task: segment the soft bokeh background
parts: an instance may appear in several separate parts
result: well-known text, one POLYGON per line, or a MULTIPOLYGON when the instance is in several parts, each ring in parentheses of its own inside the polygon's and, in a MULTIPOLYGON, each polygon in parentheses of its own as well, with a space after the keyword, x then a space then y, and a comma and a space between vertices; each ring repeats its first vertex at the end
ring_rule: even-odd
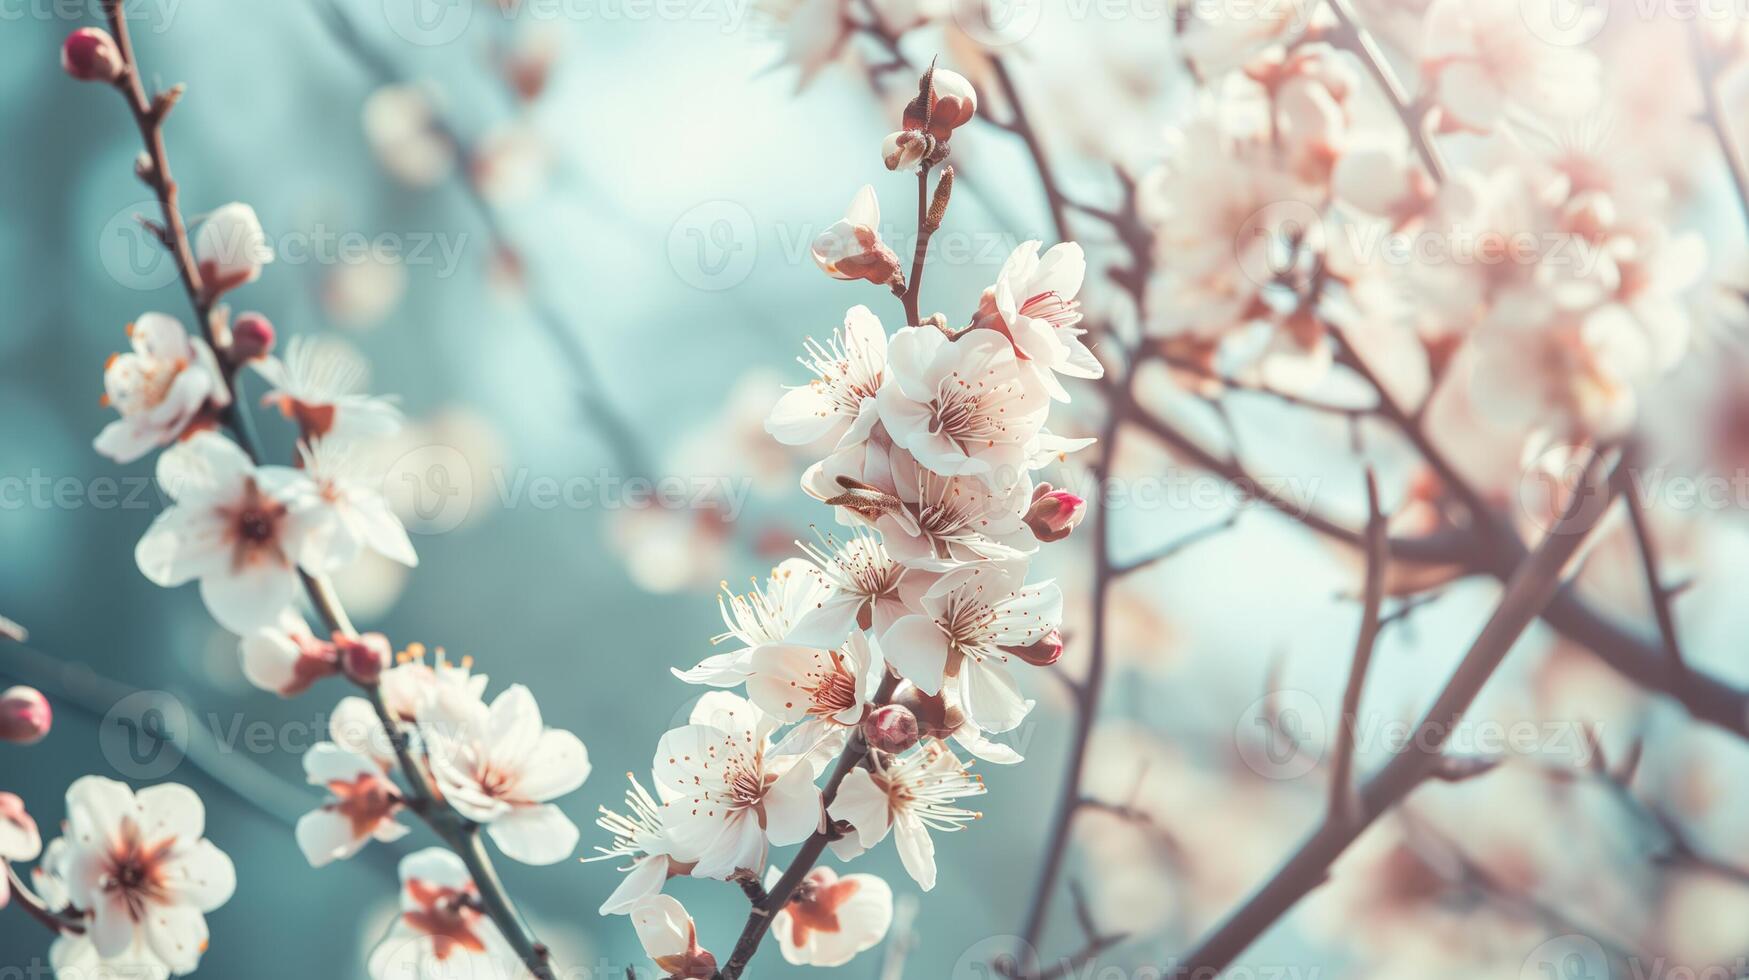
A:
MULTIPOLYGON (((793 69, 766 71, 780 55, 769 12, 708 0, 683 5, 428 6, 448 19, 410 28, 414 0, 341 0, 357 33, 347 38, 318 1, 163 0, 133 5, 137 49, 154 82, 189 84, 168 131, 189 214, 241 199, 258 211, 282 257, 232 305, 266 312, 285 334, 336 333, 370 357, 374 390, 398 393, 412 423, 398 480, 422 563, 411 575, 372 565, 338 583, 360 625, 475 657, 479 671, 532 686, 549 723, 575 730, 591 748, 595 775, 562 805, 581 826, 618 794, 696 694, 667 674, 702 657, 720 626, 713 591, 763 573, 822 512, 794 490, 801 463, 759 429, 805 335, 824 335, 856 300, 897 316, 885 293, 827 280, 804 247, 870 181, 903 229, 913 182, 880 169, 876 148, 896 115, 856 70, 830 69, 798 97, 793 69), (459 177, 413 147, 386 169, 366 135, 391 138, 428 102, 470 149, 487 211, 459 177), (732 512, 629 510, 609 479, 666 475, 746 497, 732 512), (536 100, 521 100, 502 66, 536 71, 550 55, 550 74, 536 100), (369 104, 388 73, 422 87, 369 104), (543 480, 569 487, 573 501, 542 502, 543 480), (406 256, 346 252, 363 240, 406 256)), ((300 753, 321 731, 338 685, 286 703, 252 689, 239 674, 234 639, 211 623, 193 589, 157 590, 134 568, 132 546, 157 509, 146 461, 118 473, 88 447, 109 413, 98 404, 102 359, 123 345, 122 325, 146 309, 186 316, 184 295, 129 222, 154 207, 129 173, 138 138, 113 94, 67 80, 55 66, 60 38, 97 11, 10 10, 0 36, 0 131, 9 150, 0 187, 0 476, 15 481, 0 512, 0 612, 31 628, 29 648, 0 648, 0 676, 44 687, 59 713, 50 740, 30 750, 0 746, 0 787, 22 794, 45 829, 60 818, 60 793, 80 773, 187 781, 209 802, 208 835, 237 860, 238 895, 216 915, 204 976, 362 977, 364 956, 395 901, 393 846, 319 872, 307 868, 286 825, 316 798, 301 783, 300 753), (186 748, 140 763, 113 718, 139 716, 145 690, 186 748)), ((1111 963, 1160 963, 1261 877, 1321 814, 1317 774, 1265 780, 1237 760, 1265 688, 1292 688, 1310 714, 1333 711, 1355 619, 1356 566, 1271 516, 1250 513, 1237 529, 1116 592, 1113 684, 1091 766, 1089 793, 1148 805, 1172 841, 1091 815, 1067 877, 1085 880, 1102 921, 1135 933, 1111 963)), ((1600 883, 1580 872, 1647 856, 1647 832, 1597 800, 1598 841, 1560 832, 1574 807, 1530 776, 1494 789, 1438 788, 1432 808, 1482 849, 1542 846, 1601 904, 1564 928, 1472 898, 1424 929, 1427 959, 1394 962, 1421 975, 1488 928, 1486 966, 1450 975, 1515 977, 1550 935, 1618 935, 1621 921, 1676 914, 1701 958, 1748 946, 1744 897, 1707 881, 1679 912, 1668 912, 1669 882, 1625 870, 1600 883)), ((1020 734, 1026 765, 987 771, 986 820, 940 845, 942 884, 922 903, 909 976, 971 978, 1019 927, 1062 772, 1067 704, 1051 680, 1034 671, 1022 680, 1042 706, 1020 734)), ((1111 156, 1145 159, 1179 100, 1169 23, 1080 17, 1046 22, 1057 41, 1029 48, 1029 82, 1052 109, 1071 182, 1109 193, 1110 178, 1067 151, 1097 140, 1109 119, 1059 104, 1123 107, 1123 135, 1106 139, 1111 156)), ((1658 778, 1705 783, 1708 845, 1729 856, 1749 853, 1744 824, 1716 776, 1749 765, 1742 744, 1689 728, 1538 632, 1490 689, 1483 716, 1567 723, 1606 715, 1605 740, 1616 752, 1659 725, 1658 778)), ((1051 226, 1020 145, 986 127, 955 139, 955 161, 966 178, 942 235, 965 249, 930 269, 924 305, 965 317, 1011 247, 1051 226)), ((501 862, 511 889, 573 976, 616 977, 645 961, 626 922, 594 915, 617 875, 604 864, 533 869, 501 862)), ((1386 641, 1371 695, 1387 714, 1410 718, 1457 661, 1499 589, 1465 582, 1386 641)), ((1375 896, 1326 890, 1245 959, 1257 970, 1341 971, 1356 938, 1344 915, 1375 896)), ((1299 473, 1335 511, 1359 514, 1353 469, 1316 446, 1342 444, 1341 424, 1255 404, 1247 428, 1281 439, 1279 471, 1299 473)), ((1226 514, 1203 501, 1128 509, 1116 522, 1118 556, 1133 555, 1226 514)), ((1721 600, 1691 608, 1693 659, 1741 682, 1740 610, 1721 600)), ((675 885, 712 948, 726 952, 746 910, 737 888, 690 880, 675 885)), ((39 963, 46 937, 21 914, 0 914, 0 966, 39 963)), ((1067 547, 1053 561, 1070 597, 1071 638, 1088 611, 1086 557, 1067 547)), ((1058 895, 1050 947, 1072 948, 1077 936, 1067 895, 1058 895)), ((915 891, 888 847, 867 860, 904 895, 915 891)), ((1171 461, 1137 444, 1130 473, 1165 472, 1171 461)), ((1354 857, 1392 867, 1396 835, 1354 857)), ((879 975, 878 949, 840 971, 849 978, 879 975)), ((767 948, 755 973, 798 975, 767 948)), ((1093 415, 1070 416, 1058 430, 1088 435, 1093 415)))

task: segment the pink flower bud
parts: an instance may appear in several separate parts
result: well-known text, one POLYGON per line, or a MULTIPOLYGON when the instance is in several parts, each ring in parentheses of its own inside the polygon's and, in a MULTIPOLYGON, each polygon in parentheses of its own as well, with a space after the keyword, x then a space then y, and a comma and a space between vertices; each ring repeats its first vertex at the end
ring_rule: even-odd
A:
POLYGON ((888 753, 902 752, 917 744, 920 738, 920 726, 917 716, 908 708, 899 704, 889 704, 875 709, 866 716, 862 723, 862 734, 870 747, 888 753))
POLYGON ((240 315, 233 324, 231 354, 237 364, 264 357, 272 353, 276 339, 275 329, 269 320, 261 313, 247 312, 240 315))
POLYGON ((28 745, 38 743, 49 733, 52 723, 52 711, 45 697, 33 687, 17 686, 0 693, 0 741, 28 745))
POLYGON ((348 678, 363 686, 371 686, 378 683, 384 670, 392 663, 393 654, 388 639, 382 633, 367 633, 354 638, 336 634, 334 640, 342 670, 348 678))
POLYGON ((1034 666, 1044 667, 1051 666, 1059 660, 1063 651, 1063 640, 1059 630, 1053 629, 1033 643, 1025 646, 1001 646, 1002 651, 1034 666))
POLYGON ((1033 500, 1024 518, 1026 524, 1040 541, 1053 542, 1067 537, 1086 517, 1087 505, 1086 500, 1069 491, 1053 489, 1049 484, 1040 484, 1035 491, 1033 500))
POLYGON ((921 734, 938 738, 948 738, 964 723, 963 713, 956 707, 949 705, 943 695, 927 695, 908 682, 894 694, 893 705, 904 707, 919 724, 921 734))
POLYGON ((62 68, 72 77, 79 80, 113 83, 122 75, 124 64, 114 38, 105 30, 87 27, 75 30, 68 35, 63 44, 61 55, 62 68))

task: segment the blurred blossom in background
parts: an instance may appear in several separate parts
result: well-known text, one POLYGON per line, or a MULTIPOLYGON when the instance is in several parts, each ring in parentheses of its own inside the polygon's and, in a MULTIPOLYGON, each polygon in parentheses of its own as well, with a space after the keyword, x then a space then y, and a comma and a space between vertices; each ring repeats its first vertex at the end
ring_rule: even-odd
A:
MULTIPOLYGON (((1534 542, 1566 502, 1560 481, 1598 440, 1639 432, 1647 505, 1691 668, 1749 687, 1735 574, 1749 561, 1749 405, 1744 204, 1704 114, 1696 51, 1718 70, 1716 114, 1749 135, 1744 12, 1726 4, 1686 19, 1651 3, 1359 0, 1352 7, 1422 108, 1448 178, 1431 184, 1377 80, 1349 52, 1296 39, 1334 24, 1313 0, 1006 0, 990 10, 976 0, 504 0, 162 0, 127 4, 147 70, 189 87, 168 128, 188 215, 248 200, 277 258, 232 304, 360 354, 405 415, 383 486, 419 551, 419 572, 370 554, 335 579, 360 627, 443 648, 539 693, 544 718, 586 739, 596 777, 558 803, 597 845, 592 819, 698 696, 668 675, 710 653, 721 588, 743 593, 831 518, 797 483, 830 446, 782 446, 765 429, 807 337, 827 337, 855 301, 897 316, 883 290, 822 276, 809 247, 867 183, 885 200, 880 235, 906 263, 914 245, 911 176, 881 167, 881 144, 932 56, 978 86, 982 119, 953 137, 954 207, 934 242, 923 307, 963 326, 1018 244, 1055 241, 1063 217, 1090 255, 1083 310, 1139 352, 1133 400, 1209 446, 1234 448, 1289 506, 1365 523, 1359 445, 1378 472, 1393 536, 1464 535, 1458 505, 1412 447, 1368 411, 1373 395, 1343 360, 1350 342, 1501 519, 1534 542), (1011 72, 1068 206, 1047 200, 997 81, 1011 72), (1342 283, 1306 311, 1282 295, 1326 275, 1342 283), (906 32, 896 53, 847 22, 906 32)), ((327 731, 327 701, 262 696, 192 590, 158 590, 135 567, 133 546, 163 503, 147 459, 118 469, 89 448, 107 421, 99 367, 142 311, 185 309, 172 264, 133 218, 156 204, 130 173, 139 139, 108 93, 70 82, 55 65, 66 32, 101 20, 95 3, 0 5, 0 129, 13 149, 1 188, 0 611, 30 629, 26 643, 0 642, 0 689, 27 683, 47 693, 56 723, 34 748, 0 745, 4 785, 52 827, 71 772, 190 784, 207 803, 206 832, 238 865, 237 895, 212 915, 206 976, 357 977, 395 912, 396 859, 415 846, 384 843, 314 876, 285 825, 316 802, 300 758, 327 731)), ((1321 887, 1239 960, 1241 976, 1484 977, 1630 977, 1633 964, 1749 975, 1748 744, 1615 673, 1571 639, 1539 623, 1526 634, 1451 741, 1452 751, 1504 764, 1480 777, 1426 786, 1365 834, 1321 887)), ((1108 675, 1078 795, 1102 802, 1074 822, 1065 874, 1114 943, 1097 962, 1152 977, 1264 879, 1321 817, 1365 560, 1254 501, 1174 448, 1135 430, 1119 439, 1102 488, 1079 456, 1039 474, 1108 511, 1112 563, 1121 567, 1195 533, 1206 539, 1110 583, 1103 640, 1108 675)), ((982 977, 1019 934, 1059 798, 1074 718, 1069 688, 1033 669, 1019 681, 1039 708, 1007 740, 1028 759, 989 776, 984 820, 939 844, 940 884, 920 905, 904 959, 879 949, 842 968, 847 976, 982 977)), ((1500 583, 1473 570, 1397 563, 1356 739, 1362 773, 1384 761, 1445 681, 1500 597, 1500 583)), ((508 885, 559 962, 604 978, 649 965, 631 930, 592 911, 620 880, 609 866, 503 867, 508 885)), ((1589 546, 1576 590, 1654 648, 1659 640, 1632 532, 1616 513, 1589 546)), ((1094 634, 1092 521, 1038 561, 1066 594, 1061 673, 1082 676, 1094 634)), ((673 884, 721 956, 747 909, 737 889, 673 884)), ((1060 436, 1098 436, 1104 416, 1092 382, 1070 381, 1077 398, 1051 421, 1060 436)), ((41 957, 45 933, 23 915, 0 915, 0 968, 41 957)), ((1078 947, 1081 930, 1065 891, 1041 937, 1046 955, 1078 947)), ((917 889, 890 848, 863 859, 904 905, 917 889)), ((804 975, 767 949, 754 975, 804 975)))

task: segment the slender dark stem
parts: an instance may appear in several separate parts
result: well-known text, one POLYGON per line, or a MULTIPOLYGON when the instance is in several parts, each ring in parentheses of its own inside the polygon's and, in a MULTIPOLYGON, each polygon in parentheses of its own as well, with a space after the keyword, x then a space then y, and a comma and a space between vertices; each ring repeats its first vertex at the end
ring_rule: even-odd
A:
MULTIPOLYGON (((242 404, 235 363, 228 357, 228 329, 212 315, 213 298, 204 284, 179 206, 179 191, 171 171, 163 131, 164 118, 180 96, 180 89, 148 99, 133 49, 122 0, 102 0, 105 14, 125 67, 117 83, 141 133, 150 165, 145 177, 158 196, 163 218, 162 241, 171 252, 204 335, 224 364, 222 372, 229 400, 225 421, 245 453, 258 463, 262 456, 249 413, 242 404)), ((553 980, 554 975, 543 946, 533 939, 512 905, 477 838, 464 841, 456 835, 460 819, 447 806, 417 808, 432 827, 468 865, 487 912, 529 969, 539 980, 553 980)), ((357 633, 327 578, 300 572, 311 605, 330 632, 351 636, 357 633)), ((417 798, 431 799, 429 785, 406 749, 405 737, 383 703, 378 687, 368 691, 417 798)))
MULTIPOLYGON (((1079 811, 1086 758, 1103 690, 1106 657, 1107 609, 1111 587, 1117 573, 1111 559, 1109 509, 1103 500, 1095 500, 1090 524, 1094 553, 1094 573, 1091 602, 1092 618, 1088 665, 1083 679, 1075 686, 1074 727, 1059 796, 1021 934, 1020 956, 1035 959, 1051 904, 1067 853, 1075 817, 1079 811)), ((1093 486, 1103 490, 1111 474, 1124 417, 1115 407, 1108 415, 1100 439, 1101 453, 1093 469, 1093 486)), ((1021 962, 1022 975, 1033 974, 1039 968, 1036 962, 1021 962)), ((1127 374, 1121 383, 1126 391, 1134 375, 1127 374)))
MULTIPOLYGON (((824 825, 804 842, 779 880, 767 891, 763 902, 754 903, 732 954, 716 975, 717 980, 735 980, 740 977, 770 929, 773 916, 782 909, 808 872, 813 868, 835 835, 828 819, 824 825)), ((835 798, 839 787, 850 772, 868 759, 868 746, 858 729, 851 737, 822 790, 822 810, 828 809, 835 798)), ((888 671, 870 702, 876 707, 890 702, 899 677, 888 671)))
POLYGON ((1744 220, 1749 223, 1749 165, 1726 120, 1726 114, 1719 95, 1719 69, 1713 54, 1709 51, 1700 20, 1696 18, 1689 26, 1692 50, 1702 95, 1706 122, 1714 134, 1726 163, 1744 220))
POLYGON ((1381 613, 1388 560, 1386 521, 1380 509, 1377 477, 1369 467, 1365 475, 1369 517, 1365 535, 1365 569, 1362 619, 1342 703, 1340 723, 1333 755, 1330 814, 1332 820, 1346 820, 1358 806, 1352 773, 1354 762, 1359 709, 1365 682, 1381 627, 1381 613))
POLYGON ((1068 200, 1057 181, 1040 137, 1029 118, 1012 74, 1000 56, 990 58, 990 65, 1013 116, 1001 126, 1020 137, 1032 160, 1042 185, 1058 241, 1069 241, 1071 237, 1067 216, 1068 200))
POLYGON ((1347 0, 1329 0, 1328 5, 1337 22, 1336 27, 1328 31, 1327 40, 1355 54, 1390 100, 1424 166, 1436 181, 1444 183, 1448 170, 1442 156, 1427 134, 1425 100, 1412 100, 1406 88, 1398 78, 1373 36, 1356 19, 1347 0))
POLYGON ((12 896, 27 915, 57 935, 70 934, 83 934, 85 930, 82 919, 70 919, 48 908, 47 904, 28 887, 9 862, 0 860, 0 865, 8 882, 12 896))
POLYGON ((917 174, 918 189, 917 222, 918 233, 908 284, 901 298, 904 306, 908 325, 915 326, 920 324, 919 296, 925 265, 928 244, 934 229, 929 226, 928 210, 930 197, 927 166, 921 166, 917 174))
POLYGON ((1126 564, 1114 567, 1112 573, 1114 577, 1123 577, 1177 556, 1195 546, 1230 530, 1237 525, 1243 511, 1235 511, 1225 519, 1187 533, 1151 552, 1126 564))
POLYGON ((1597 473, 1590 471, 1562 522, 1513 573, 1497 608, 1407 744, 1360 790, 1357 810, 1344 820, 1328 820, 1248 899, 1175 965, 1174 977, 1208 979, 1218 974, 1307 894, 1327 879, 1330 867, 1371 823, 1437 772, 1445 757, 1443 748, 1470 705, 1523 632, 1560 590, 1563 571, 1609 508, 1594 506, 1593 492, 1612 495, 1623 490, 1625 467, 1616 467, 1604 488, 1596 487, 1597 473))
POLYGON ((1657 548, 1653 538, 1644 504, 1637 491, 1625 494, 1630 523, 1654 615, 1673 676, 1673 683, 1681 684, 1687 671, 1672 607, 1673 592, 1665 586, 1657 548))

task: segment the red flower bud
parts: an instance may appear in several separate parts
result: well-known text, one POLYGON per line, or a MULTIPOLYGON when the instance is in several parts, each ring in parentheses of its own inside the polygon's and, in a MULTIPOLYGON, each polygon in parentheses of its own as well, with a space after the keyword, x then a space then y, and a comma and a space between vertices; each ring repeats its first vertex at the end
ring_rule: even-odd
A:
POLYGON ((17 686, 0 693, 0 741, 28 745, 41 741, 50 731, 52 724, 52 711, 45 697, 33 687, 17 686))
POLYGON ((920 726, 917 716, 907 707, 897 704, 889 704, 875 709, 866 716, 862 723, 862 734, 870 747, 888 753, 902 752, 916 745, 920 738, 920 726))
POLYGON ((1059 630, 1053 629, 1034 643, 1024 646, 1006 646, 1000 647, 1004 652, 1035 666, 1045 667, 1056 663, 1063 653, 1063 641, 1059 630))
POLYGON ((72 77, 79 80, 113 83, 122 75, 124 63, 113 37, 105 30, 87 27, 75 30, 68 35, 63 44, 61 55, 62 68, 72 77))
POLYGON ((1086 516, 1087 506, 1086 500, 1069 491, 1053 489, 1049 484, 1040 484, 1034 494, 1034 498, 1024 518, 1026 524, 1040 541, 1053 542, 1067 537, 1086 516))
POLYGON ((276 339, 275 329, 269 320, 261 313, 247 312, 240 315, 233 324, 231 353, 235 362, 241 363, 264 357, 272 353, 276 339))
POLYGON ((392 663, 393 653, 387 637, 380 633, 369 633, 350 638, 337 633, 334 638, 342 670, 349 679, 362 686, 371 686, 378 683, 384 670, 392 663))

